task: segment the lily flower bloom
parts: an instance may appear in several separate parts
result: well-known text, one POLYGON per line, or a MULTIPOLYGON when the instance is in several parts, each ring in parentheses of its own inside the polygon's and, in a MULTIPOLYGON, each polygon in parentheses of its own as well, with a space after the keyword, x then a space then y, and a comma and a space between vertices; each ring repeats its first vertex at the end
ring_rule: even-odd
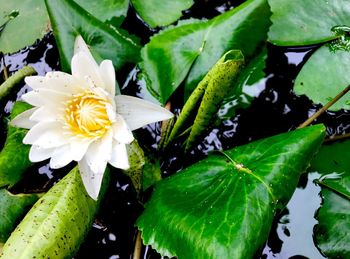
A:
POLYGON ((128 169, 129 165, 126 145, 131 143, 134 139, 132 131, 147 124, 171 118, 173 114, 166 109, 147 101, 135 97, 123 95, 115 95, 115 71, 111 60, 104 60, 98 66, 82 37, 78 36, 75 42, 74 55, 71 61, 72 74, 61 72, 50 72, 43 76, 34 76, 26 77, 25 82, 34 90, 22 95, 22 99, 35 107, 22 113, 12 121, 12 125, 29 129, 22 143, 32 145, 29 154, 29 159, 33 162, 38 162, 50 158, 50 168, 61 168, 73 161, 77 161, 84 185, 89 195, 96 200, 98 196, 105 169, 108 163, 117 168, 128 169))

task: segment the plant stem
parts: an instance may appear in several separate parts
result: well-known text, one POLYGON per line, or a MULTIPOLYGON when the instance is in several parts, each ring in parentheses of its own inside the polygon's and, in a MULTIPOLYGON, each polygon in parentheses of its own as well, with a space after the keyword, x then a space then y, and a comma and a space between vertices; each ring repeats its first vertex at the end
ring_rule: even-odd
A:
POLYGON ((137 234, 137 235, 135 243, 134 251, 133 255, 133 259, 140 259, 141 255, 142 245, 141 233, 138 229, 137 234))
POLYGON ((4 55, 2 58, 2 61, 4 69, 3 72, 4 70, 4 80, 7 80, 8 78, 8 73, 6 65, 4 59, 4 55))
POLYGON ((7 79, 4 83, 0 85, 0 100, 10 93, 10 92, 14 87, 16 85, 20 82, 27 76, 31 75, 36 74, 36 72, 34 68, 30 66, 26 66, 19 70, 7 79))
POLYGON ((341 98, 350 90, 350 85, 349 85, 341 92, 329 102, 314 114, 310 117, 304 122, 297 127, 299 128, 303 128, 309 125, 317 118, 327 110, 341 98))
POLYGON ((326 142, 331 142, 344 139, 350 138, 350 133, 346 133, 348 134, 337 135, 333 137, 330 137, 324 140, 326 141, 323 142, 328 143, 326 142))

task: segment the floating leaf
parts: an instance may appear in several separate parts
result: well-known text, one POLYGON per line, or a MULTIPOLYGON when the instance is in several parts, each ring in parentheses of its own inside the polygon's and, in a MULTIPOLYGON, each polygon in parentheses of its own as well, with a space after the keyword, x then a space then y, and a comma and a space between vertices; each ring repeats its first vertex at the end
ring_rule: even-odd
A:
POLYGON ((142 61, 140 65, 149 90, 163 105, 175 90, 184 80, 187 77, 185 84, 186 90, 186 95, 188 96, 210 69, 224 53, 231 49, 241 49, 247 61, 259 51, 259 46, 265 41, 270 23, 269 19, 270 13, 269 7, 266 0, 250 0, 237 7, 209 21, 201 21, 193 20, 184 22, 177 26, 166 30, 151 38, 151 41, 141 50, 142 61))
POLYGON ((322 142, 325 134, 325 128, 321 124, 253 142, 222 153, 224 155, 212 155, 179 173, 164 180, 155 186, 154 192, 143 213, 136 223, 142 234, 145 244, 151 245, 163 255, 185 258, 251 258, 267 239, 276 210, 283 208, 291 197, 297 184, 300 175, 308 165, 311 158, 318 149, 322 142))
MULTIPOLYGON (((295 93, 301 95, 303 94, 307 96, 315 103, 324 105, 334 98, 339 93, 350 84, 350 75, 349 71, 350 57, 350 52, 342 50, 332 50, 328 45, 324 45, 313 54, 303 67, 301 71, 296 78, 294 88, 295 93)), ((348 93, 333 105, 330 109, 334 111, 341 109, 350 109, 350 93, 348 93)))
POLYGON ((38 199, 39 198, 37 194, 19 194, 15 195, 11 193, 5 189, 0 189, 0 243, 4 243, 8 238, 13 230, 15 229, 16 225, 21 218, 38 199))
POLYGON ((114 17, 126 17, 127 12, 129 4, 129 0, 101 0, 97 1, 91 0, 88 1, 84 0, 75 0, 75 2, 85 9, 87 11, 97 18, 102 21, 106 21, 111 19, 114 17))
POLYGON ((75 254, 91 226, 100 201, 104 191, 102 187, 98 202, 89 197, 82 182, 80 174, 76 167, 66 176, 46 193, 33 207, 18 226, 4 245, 1 258, 7 258, 11 259, 16 258, 70 258, 75 254))
MULTIPOLYGON (((23 145, 22 141, 28 130, 19 128, 9 125, 6 140, 3 148, 0 153, 0 187, 8 186, 12 186, 20 180, 25 170, 33 164, 29 160, 29 155, 30 145, 23 145)), ((14 118, 19 114, 28 109, 32 107, 26 103, 22 102, 16 102, 11 113, 10 120, 14 118)))
POLYGON ((326 145, 321 148, 319 153, 312 162, 311 170, 317 171, 324 176, 317 182, 322 188, 321 195, 323 199, 322 206, 317 213, 318 225, 314 228, 316 242, 321 251, 329 258, 350 258, 350 249, 349 245, 350 241, 350 173, 349 155, 350 140, 342 142, 334 143, 330 145, 326 145))
POLYGON ((42 38, 50 29, 49 20, 43 0, 28 0, 24 1, 20 0, 13 0, 9 1, 5 0, 0 0, 0 4, 1 8, 0 13, 0 27, 5 24, 0 37, 0 52, 5 53, 12 53, 18 51, 26 46, 31 45, 38 39, 42 38))
POLYGON ((346 25, 350 26, 349 22, 350 12, 350 3, 346 0, 292 0, 268 0, 271 7, 272 14, 271 18, 272 24, 268 35, 270 41, 274 44, 281 46, 300 46, 324 42, 334 39, 338 37, 337 33, 331 30, 336 26, 346 25))
POLYGON ((137 12, 144 21, 153 28, 160 26, 165 26, 170 24, 179 19, 182 15, 182 11, 190 8, 193 4, 193 0, 184 0, 170 1, 148 0, 147 1, 141 0, 131 0, 134 7, 137 12))
POLYGON ((60 59, 63 70, 69 72, 70 70, 70 62, 73 55, 73 48, 76 36, 80 34, 89 46, 95 59, 99 62, 105 59, 112 60, 113 64, 118 71, 125 63, 135 62, 139 61, 139 54, 140 46, 134 39, 123 30, 114 28, 100 21, 92 16, 73 1, 67 0, 45 0, 55 36, 55 37, 60 54, 60 59))

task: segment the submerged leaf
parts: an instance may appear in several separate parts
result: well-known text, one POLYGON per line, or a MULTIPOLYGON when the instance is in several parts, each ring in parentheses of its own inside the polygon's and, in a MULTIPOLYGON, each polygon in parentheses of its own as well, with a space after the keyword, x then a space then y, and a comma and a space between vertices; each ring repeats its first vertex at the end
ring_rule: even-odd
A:
POLYGON ((5 189, 0 189, 0 243, 4 243, 7 240, 11 233, 15 228, 20 219, 39 198, 39 194, 19 194, 15 195, 11 193, 5 189))
POLYGON ((92 16, 73 1, 65 0, 45 0, 55 36, 60 55, 61 64, 64 71, 70 72, 70 62, 73 55, 73 48, 76 37, 79 33, 83 37, 85 41, 89 46, 94 58, 99 62, 106 58, 112 61, 117 71, 125 64, 139 61, 139 56, 140 46, 131 36, 121 29, 117 29, 105 24, 92 16))
MULTIPOLYGON (((16 127, 9 125, 5 143, 3 148, 0 153, 0 187, 8 186, 12 186, 20 180, 25 170, 33 164, 29 160, 29 155, 30 145, 24 145, 22 141, 26 134, 28 130, 16 127)), ((32 107, 26 103, 17 101, 14 106, 11 113, 10 120, 14 118, 19 114, 28 109, 32 107)))
POLYGON ((231 49, 240 49, 247 60, 251 58, 259 51, 259 47, 265 40, 267 36, 267 31, 270 24, 269 18, 270 12, 267 0, 250 0, 237 7, 209 21, 204 21, 192 20, 166 30, 151 38, 151 40, 141 51, 142 61, 140 65, 149 90, 163 105, 171 95, 184 80, 187 77, 185 84, 186 95, 188 96, 220 57, 226 52, 231 49))
MULTIPOLYGON (((315 103, 325 105, 350 84, 350 75, 349 71, 350 57, 350 52, 342 50, 332 50, 329 45, 324 45, 313 54, 303 67, 295 80, 294 89, 295 93, 301 95, 305 95, 315 103)), ((348 93, 328 109, 334 111, 342 109, 350 109, 350 93, 348 93)))
POLYGON ((131 0, 134 7, 140 17, 149 25, 153 28, 159 26, 163 26, 168 25, 174 22, 182 16, 182 11, 187 9, 193 5, 193 0, 184 0, 170 1, 148 0, 147 1, 141 0, 131 0))
POLYGON ((12 53, 34 43, 36 39, 41 39, 50 29, 49 20, 43 0, 10 0, 12 1, 4 0, 0 0, 0 4, 1 8, 0 12, 0 52, 5 53, 12 53), (4 30, 1 30, 2 25, 4 30))
POLYGON ((150 245, 163 255, 185 258, 251 258, 267 239, 275 212, 284 207, 290 198, 297 184, 300 175, 308 165, 310 160, 322 143, 325 133, 325 128, 321 124, 260 140, 225 152, 221 155, 212 155, 177 174, 166 179, 157 184, 150 200, 146 205, 146 209, 136 223, 142 234, 145 244, 150 245))
POLYGON ((270 41, 274 44, 281 46, 298 46, 309 45, 328 41, 339 37, 335 31, 333 31, 335 26, 345 25, 349 26, 350 8, 350 3, 346 0, 268 0, 271 7, 272 14, 271 18, 272 24, 268 35, 270 41))
MULTIPOLYGON (((35 204, 15 230, 5 244, 0 258, 7 258, 11 259, 16 258, 70 258, 75 254, 91 226, 100 201, 104 193, 103 188, 100 193, 99 200, 95 201, 88 195, 82 182, 80 174, 76 167, 58 183, 53 187, 35 204)), ((107 175, 104 180, 109 180, 107 175)))

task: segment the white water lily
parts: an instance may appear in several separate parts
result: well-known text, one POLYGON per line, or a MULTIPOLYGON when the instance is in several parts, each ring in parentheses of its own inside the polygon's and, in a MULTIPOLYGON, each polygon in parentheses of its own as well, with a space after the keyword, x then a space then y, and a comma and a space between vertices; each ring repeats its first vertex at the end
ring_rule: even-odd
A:
POLYGON ((96 63, 82 37, 78 36, 75 41, 74 54, 71 63, 72 75, 61 72, 48 72, 45 77, 39 76, 26 77, 25 82, 34 90, 22 95, 22 99, 35 107, 22 113, 12 121, 13 125, 29 129, 22 143, 32 145, 29 154, 29 159, 33 162, 38 162, 50 158, 50 168, 61 168, 73 161, 78 161, 79 168, 86 190, 91 197, 96 200, 98 196, 104 172, 108 163, 117 168, 127 169, 129 165, 126 145, 131 143, 134 139, 131 131, 153 122, 169 119, 174 115, 167 110, 157 105, 138 98, 124 95, 115 95, 115 71, 111 60, 103 60, 100 65, 96 63))

